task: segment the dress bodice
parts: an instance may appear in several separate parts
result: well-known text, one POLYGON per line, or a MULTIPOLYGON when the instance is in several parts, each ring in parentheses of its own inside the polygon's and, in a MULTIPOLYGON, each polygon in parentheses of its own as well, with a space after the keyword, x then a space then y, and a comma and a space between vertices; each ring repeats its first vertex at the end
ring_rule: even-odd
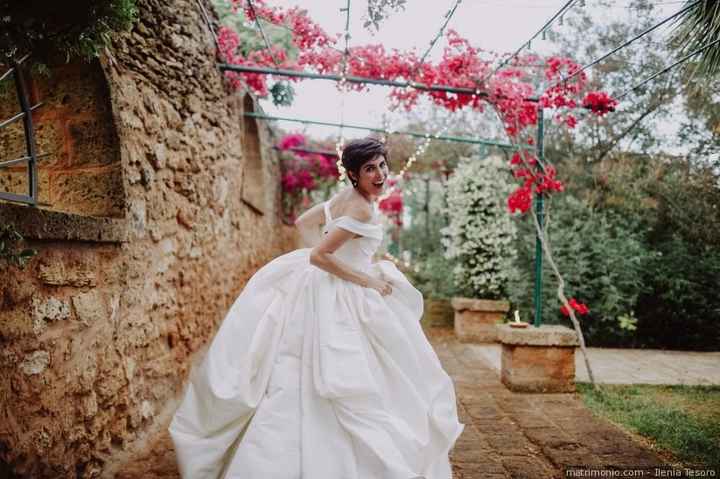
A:
POLYGON ((333 227, 345 229, 359 235, 359 237, 355 237, 345 243, 335 251, 336 256, 356 268, 363 270, 370 267, 373 254, 375 254, 383 239, 383 229, 381 224, 374 223, 377 221, 379 214, 376 207, 373 208, 372 223, 364 223, 346 215, 340 216, 336 218, 332 218, 329 207, 329 201, 324 202, 325 224, 323 228, 323 234, 327 234, 333 227))

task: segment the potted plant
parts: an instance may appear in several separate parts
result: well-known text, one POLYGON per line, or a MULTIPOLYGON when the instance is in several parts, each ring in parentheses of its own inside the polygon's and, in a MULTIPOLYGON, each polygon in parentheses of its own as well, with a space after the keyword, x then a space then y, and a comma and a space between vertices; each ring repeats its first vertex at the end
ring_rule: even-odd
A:
POLYGON ((463 158, 447 183, 447 203, 446 212, 450 223, 442 231, 446 258, 454 262, 452 277, 460 296, 453 297, 451 304, 454 310, 454 327, 456 335, 462 342, 493 342, 497 340, 496 324, 502 321, 509 309, 507 298, 507 288, 516 255, 515 240, 518 232, 513 218, 506 210, 505 201, 513 187, 509 184, 510 172, 500 157, 463 158))

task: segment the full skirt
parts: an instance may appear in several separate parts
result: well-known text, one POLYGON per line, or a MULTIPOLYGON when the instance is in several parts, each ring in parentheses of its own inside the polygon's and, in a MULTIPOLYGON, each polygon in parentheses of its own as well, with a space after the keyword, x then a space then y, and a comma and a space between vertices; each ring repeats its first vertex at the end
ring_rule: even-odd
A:
POLYGON ((454 386, 418 323, 423 313, 423 298, 391 261, 381 261, 364 269, 375 277, 381 274, 393 282, 393 293, 386 296, 341 279, 309 264, 309 248, 302 248, 276 258, 255 273, 228 312, 201 362, 192 367, 182 402, 169 427, 183 479, 451 479, 448 454, 464 427, 458 420, 454 386))

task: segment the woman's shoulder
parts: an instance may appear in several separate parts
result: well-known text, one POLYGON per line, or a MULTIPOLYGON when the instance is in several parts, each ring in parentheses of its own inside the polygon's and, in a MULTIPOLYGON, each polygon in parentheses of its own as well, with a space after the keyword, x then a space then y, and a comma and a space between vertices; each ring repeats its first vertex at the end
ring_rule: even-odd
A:
POLYGON ((373 217, 373 211, 372 206, 361 198, 354 197, 347 194, 347 191, 342 191, 327 201, 331 213, 335 212, 331 217, 338 218, 342 216, 346 216, 363 223, 369 223, 373 217))
POLYGON ((365 202, 353 201, 348 204, 346 215, 362 223, 368 223, 372 220, 373 212, 371 206, 365 202))

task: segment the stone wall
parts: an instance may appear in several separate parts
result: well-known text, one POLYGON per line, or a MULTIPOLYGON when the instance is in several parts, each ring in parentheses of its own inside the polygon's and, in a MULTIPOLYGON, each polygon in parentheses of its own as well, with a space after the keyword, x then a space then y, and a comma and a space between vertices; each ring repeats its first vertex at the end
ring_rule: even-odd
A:
MULTIPOLYGON (((109 115, 88 115, 77 132, 80 139, 111 124, 117 148, 117 166, 102 172, 100 181, 119 185, 120 198, 106 218, 93 217, 93 209, 62 213, 0 203, 0 222, 13 222, 39 254, 24 271, 2 266, 0 288, 0 475, 27 477, 101 477, 109 459, 127 449, 153 425, 158 412, 181 392, 191 355, 208 343, 235 297, 258 266, 296 245, 294 233, 280 222, 279 169, 267 128, 258 124, 262 169, 253 173, 255 180, 264 182, 264 196, 242 194, 246 162, 244 131, 252 131, 242 119, 244 97, 228 89, 215 65, 214 46, 195 0, 139 0, 140 20, 131 32, 120 35, 100 62, 102 77, 107 84, 109 115)), ((63 100, 62 85, 57 88, 42 94, 63 100)), ((43 128, 55 128, 47 116, 43 128)), ((91 64, 75 68, 95 68, 91 64)))
MULTIPOLYGON (((43 208, 92 216, 119 217, 123 215, 124 199, 118 140, 113 122, 107 82, 99 62, 50 65, 50 74, 23 72, 31 106, 43 102, 33 115, 36 149, 41 156, 38 163, 38 199, 43 208)), ((26 156, 25 135, 22 121, 17 121, 0 131, 0 161, 26 156)), ((28 195, 27 164, 23 163, 16 166, 0 169, 0 191, 28 195)), ((20 111, 13 82, 8 79, 0 90, 0 118, 9 118, 20 111)))

